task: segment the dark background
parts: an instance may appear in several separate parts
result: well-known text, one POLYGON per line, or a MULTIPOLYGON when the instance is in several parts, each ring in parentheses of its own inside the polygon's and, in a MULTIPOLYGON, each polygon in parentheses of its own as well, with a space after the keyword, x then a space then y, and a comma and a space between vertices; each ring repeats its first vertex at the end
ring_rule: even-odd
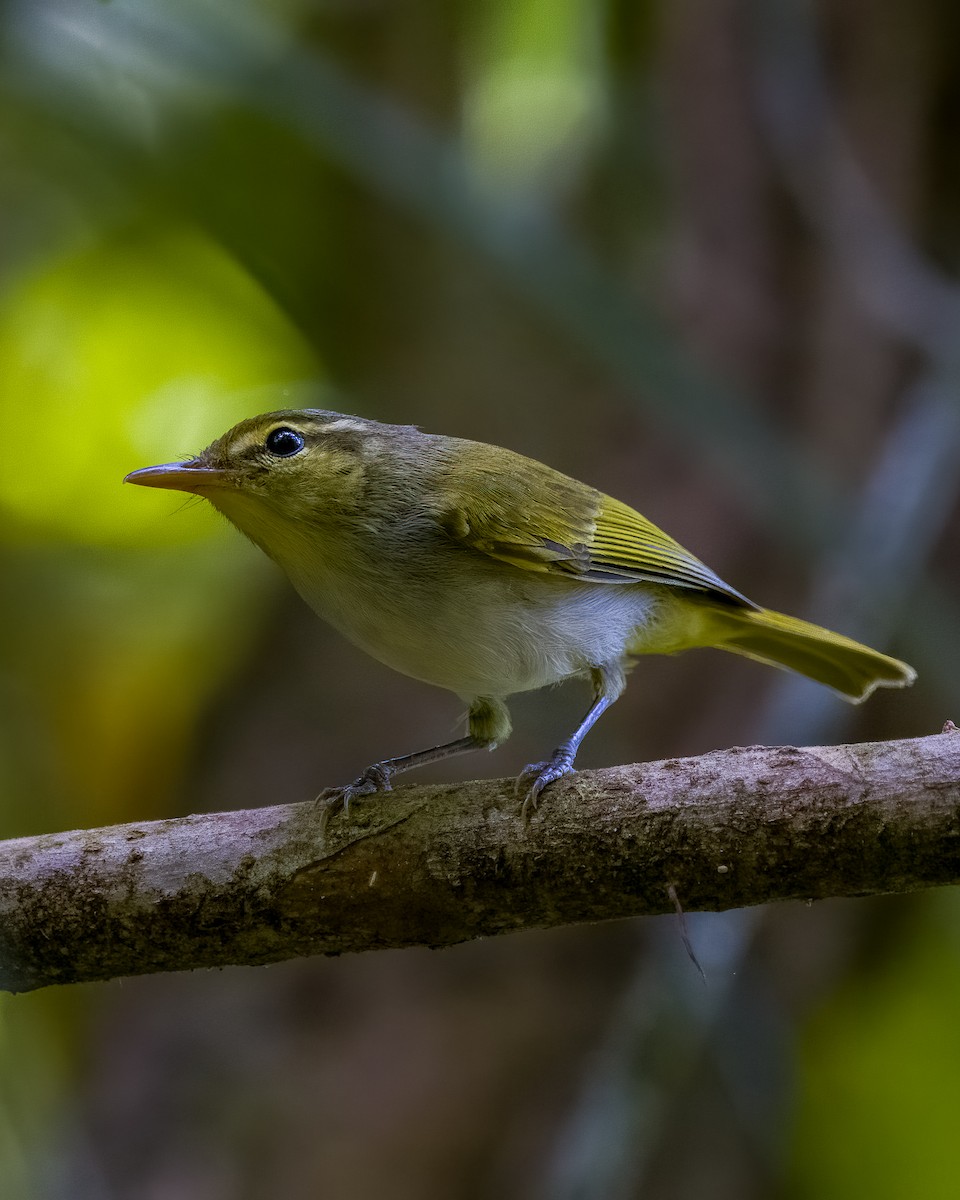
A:
MULTIPOLYGON (((635 504, 751 597, 888 648, 919 668, 918 685, 853 709, 817 687, 714 651, 641 662, 623 699, 586 741, 582 766, 693 753, 738 743, 885 738, 936 732, 956 712, 957 596, 960 10, 942 0, 637 0, 166 2, 27 1, 0 6, 0 790, 4 836, 308 798, 378 758, 453 736, 458 701, 369 662, 316 621, 268 564, 203 505, 119 485, 128 469, 193 453, 243 415, 307 402, 513 446, 635 504)), ((0 1195, 13 1200, 533 1197, 554 1199, 955 1196, 960 955, 954 892, 690 917, 704 987, 667 918, 535 933, 457 947, 120 982, 0 999, 0 1195)), ((508 774, 549 751, 584 709, 585 691, 573 685, 515 699, 516 736, 494 757, 444 764, 433 777, 508 774)))

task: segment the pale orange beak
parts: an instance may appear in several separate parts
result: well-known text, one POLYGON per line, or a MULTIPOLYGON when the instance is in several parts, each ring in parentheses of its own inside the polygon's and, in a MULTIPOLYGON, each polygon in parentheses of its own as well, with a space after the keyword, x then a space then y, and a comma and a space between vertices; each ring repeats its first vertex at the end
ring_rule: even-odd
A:
POLYGON ((209 489, 222 488, 227 485, 228 473, 217 469, 193 466, 188 463, 176 462, 143 468, 132 472, 125 476, 124 482, 145 486, 178 490, 195 493, 201 493, 209 489))

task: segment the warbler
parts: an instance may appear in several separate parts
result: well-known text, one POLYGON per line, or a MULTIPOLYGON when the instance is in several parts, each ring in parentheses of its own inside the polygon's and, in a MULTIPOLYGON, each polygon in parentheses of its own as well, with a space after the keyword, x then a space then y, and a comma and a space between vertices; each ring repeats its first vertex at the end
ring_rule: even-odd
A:
POLYGON ((518 779, 527 820, 546 786, 570 772, 584 735, 624 691, 627 667, 636 656, 714 646, 810 677, 857 703, 879 686, 909 686, 916 674, 909 665, 821 627, 756 605, 633 508, 511 449, 329 411, 308 409, 273 412, 244 420, 190 460, 142 468, 126 476, 127 482, 200 494, 281 567, 310 607, 361 649, 395 670, 454 692, 469 704, 466 735, 446 744, 374 763, 347 786, 324 790, 325 816, 361 796, 388 789, 397 773, 467 751, 496 748, 512 732, 506 697, 574 677, 587 677, 592 685, 592 703, 576 730, 545 761, 529 765, 518 779))

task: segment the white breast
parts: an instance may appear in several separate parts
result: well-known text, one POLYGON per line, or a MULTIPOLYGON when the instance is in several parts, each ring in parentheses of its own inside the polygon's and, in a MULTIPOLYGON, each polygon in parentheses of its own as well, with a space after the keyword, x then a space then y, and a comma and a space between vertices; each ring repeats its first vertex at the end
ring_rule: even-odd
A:
POLYGON ((399 532, 395 526, 338 528, 332 523, 321 531, 281 517, 266 507, 241 498, 217 505, 283 568, 300 594, 317 613, 368 654, 400 672, 465 696, 503 696, 547 685, 621 659, 629 643, 655 619, 664 589, 642 583, 591 584, 511 566, 452 543, 439 531, 415 525, 399 532))
POLYGON ((367 579, 330 570, 319 573, 288 570, 294 585, 314 610, 355 644, 380 661, 402 673, 468 697, 480 695, 504 696, 554 683, 604 663, 619 661, 635 632, 646 624, 656 605, 655 590, 642 584, 581 584, 491 562, 490 566, 464 573, 408 570, 390 582, 383 577, 367 579))

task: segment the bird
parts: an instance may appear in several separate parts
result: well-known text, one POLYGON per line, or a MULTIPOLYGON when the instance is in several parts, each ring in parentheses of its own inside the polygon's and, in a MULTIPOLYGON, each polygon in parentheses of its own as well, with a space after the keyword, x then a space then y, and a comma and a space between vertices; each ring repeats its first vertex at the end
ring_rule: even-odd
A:
POLYGON ((545 760, 527 766, 517 780, 524 822, 528 822, 547 786, 572 772, 581 742, 598 719, 620 696, 635 658, 712 646, 809 677, 856 703, 878 688, 910 685, 917 674, 908 664, 817 625, 757 605, 632 507, 532 458, 499 446, 321 409, 282 409, 242 420, 193 458, 134 470, 124 482, 193 493, 207 500, 284 571, 295 589, 318 615, 371 657, 408 676, 454 692, 468 707, 464 737, 372 764, 349 784, 321 791, 324 819, 361 797, 388 790, 399 773, 473 750, 494 749, 512 733, 507 697, 578 677, 589 680, 593 700, 578 726, 545 760))

